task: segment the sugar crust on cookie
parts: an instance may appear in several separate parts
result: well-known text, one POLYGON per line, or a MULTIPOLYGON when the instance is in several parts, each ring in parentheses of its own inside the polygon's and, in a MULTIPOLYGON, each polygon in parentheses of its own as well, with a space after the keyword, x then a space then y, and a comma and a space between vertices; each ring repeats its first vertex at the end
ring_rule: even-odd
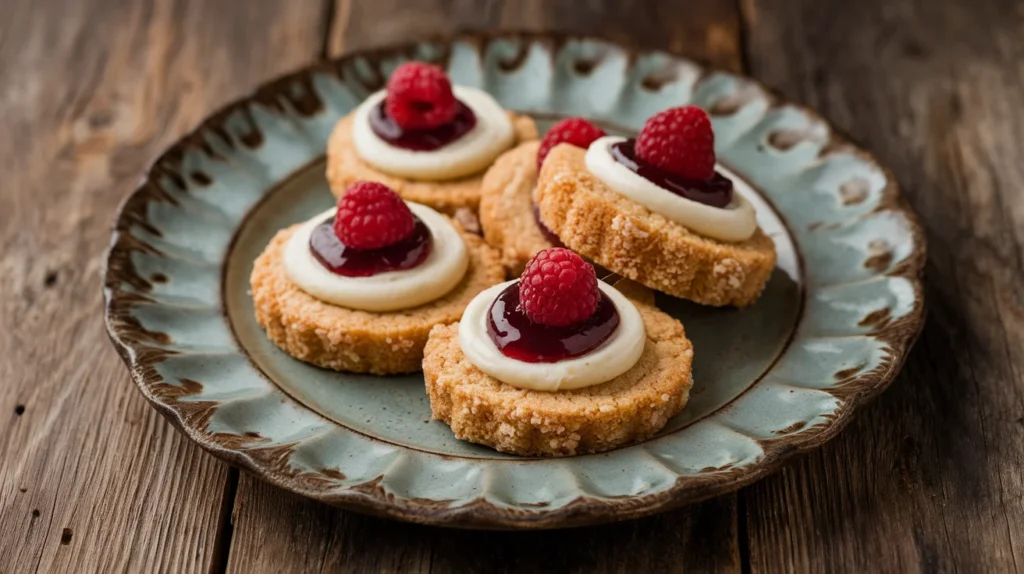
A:
POLYGON ((657 432, 686 405, 692 383, 692 346, 679 322, 649 305, 637 303, 647 332, 646 346, 637 364, 624 374, 606 383, 572 391, 547 392, 522 389, 505 384, 483 373, 468 360, 458 344, 458 324, 435 326, 424 351, 424 376, 434 418, 447 423, 459 439, 489 446, 497 450, 527 456, 564 456, 601 452, 647 439, 657 432))
POLYGON ((476 236, 460 231, 467 245, 470 263, 463 281, 444 297, 412 309, 380 313, 355 310, 324 303, 301 290, 289 280, 281 257, 288 240, 301 223, 278 232, 255 262, 250 281, 257 321, 274 343, 294 358, 322 367, 348 372, 382 374, 406 373, 420 370, 423 350, 430 330, 434 325, 457 321, 470 301, 481 291, 504 280, 504 272, 497 253, 476 236))
POLYGON ((698 235, 611 190, 587 170, 584 163, 585 150, 563 144, 555 147, 546 159, 540 174, 535 196, 543 219, 568 247, 612 271, 659 291, 707 305, 718 306, 734 305, 741 307, 752 304, 759 297, 775 266, 776 254, 772 240, 759 228, 750 239, 737 243, 721 242, 698 235))
POLYGON ((499 250, 510 277, 521 274, 530 258, 539 251, 552 247, 538 227, 534 218, 532 196, 537 183, 538 173, 536 157, 540 141, 531 141, 519 145, 500 156, 483 177, 479 216, 485 239, 491 246, 499 250))

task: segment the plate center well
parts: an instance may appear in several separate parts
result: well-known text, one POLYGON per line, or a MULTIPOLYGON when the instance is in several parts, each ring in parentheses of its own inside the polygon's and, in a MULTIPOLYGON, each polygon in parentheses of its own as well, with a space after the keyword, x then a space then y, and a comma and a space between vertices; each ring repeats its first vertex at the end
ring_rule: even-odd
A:
MULTIPOLYGON (((391 443, 434 453, 475 458, 517 458, 457 440, 445 424, 432 420, 421 374, 386 377, 340 373, 322 369, 294 360, 270 342, 256 322, 249 288, 249 278, 254 260, 278 230, 305 220, 335 203, 324 177, 324 163, 322 159, 297 172, 270 193, 249 213, 238 231, 226 263, 223 291, 227 313, 239 342, 256 366, 287 394, 323 416, 354 431, 391 443)), ((657 301, 660 308, 682 321, 695 348, 694 383, 689 404, 683 412, 672 420, 661 434, 674 432, 728 404, 768 371, 786 347, 798 321, 801 302, 798 261, 791 238, 774 210, 754 191, 733 174, 725 170, 737 183, 737 190, 747 196, 757 208, 760 226, 775 240, 780 262, 759 302, 744 310, 709 308, 661 295, 657 301)))

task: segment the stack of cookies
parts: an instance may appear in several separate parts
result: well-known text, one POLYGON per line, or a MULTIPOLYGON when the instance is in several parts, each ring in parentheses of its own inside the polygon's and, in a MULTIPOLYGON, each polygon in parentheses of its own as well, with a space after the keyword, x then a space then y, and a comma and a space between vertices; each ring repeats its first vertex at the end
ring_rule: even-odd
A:
POLYGON ((397 67, 386 86, 338 123, 327 146, 327 175, 337 206, 278 233, 255 263, 251 281, 257 319, 275 344, 296 359, 339 371, 380 374, 422 372, 434 417, 449 425, 457 438, 526 456, 563 456, 604 451, 652 437, 687 405, 694 351, 681 323, 656 308, 651 289, 711 306, 747 306, 759 298, 775 264, 774 244, 758 227, 753 207, 716 168, 713 131, 706 113, 690 105, 652 115, 635 140, 610 136, 582 118, 571 118, 554 125, 540 142, 532 118, 505 110, 484 91, 452 84, 440 67, 414 62, 397 67), (478 211, 484 237, 469 232, 449 216, 460 210, 478 211), (598 279, 595 264, 604 269, 615 283, 598 279))

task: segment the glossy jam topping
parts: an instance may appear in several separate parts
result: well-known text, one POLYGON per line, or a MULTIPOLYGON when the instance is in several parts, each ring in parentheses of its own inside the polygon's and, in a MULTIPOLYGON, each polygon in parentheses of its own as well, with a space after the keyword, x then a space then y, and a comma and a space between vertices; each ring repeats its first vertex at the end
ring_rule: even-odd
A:
POLYGON ((613 302, 603 292, 595 312, 587 319, 579 323, 563 327, 555 327, 538 324, 530 320, 520 308, 519 284, 515 281, 502 291, 491 305, 487 320, 487 329, 491 339, 502 354, 512 359, 530 363, 552 363, 584 355, 598 347, 608 339, 619 325, 619 315, 613 302))
POLYGON ((476 118, 472 110, 462 102, 457 100, 458 110, 454 118, 451 122, 435 128, 424 130, 405 130, 399 126, 386 114, 384 99, 369 112, 369 121, 372 131, 381 139, 393 146, 414 151, 432 151, 440 148, 458 139, 473 129, 477 122, 476 118))
POLYGON ((546 240, 555 247, 565 247, 565 246, 558 236, 540 219, 539 208, 536 204, 532 204, 532 211, 534 219, 541 233, 546 240))
POLYGON ((612 157, 620 164, 658 186, 677 195, 696 202, 714 207, 723 208, 731 203, 733 196, 733 185, 732 181, 716 171, 713 177, 707 181, 686 179, 649 164, 637 158, 634 149, 635 139, 629 139, 612 145, 610 149, 612 157))
POLYGON ((385 272, 411 269, 421 264, 430 254, 433 242, 430 229, 416 216, 413 231, 408 237, 392 245, 377 249, 361 250, 347 246, 339 240, 333 229, 334 217, 330 218, 315 227, 310 237, 309 247, 312 254, 325 268, 333 273, 348 277, 366 277, 385 272))

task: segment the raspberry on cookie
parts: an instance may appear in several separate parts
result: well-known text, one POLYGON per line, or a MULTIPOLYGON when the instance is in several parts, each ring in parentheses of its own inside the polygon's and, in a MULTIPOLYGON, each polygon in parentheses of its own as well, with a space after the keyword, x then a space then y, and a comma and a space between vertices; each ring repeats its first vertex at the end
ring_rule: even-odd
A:
POLYGON ((558 144, 567 143, 584 149, 605 134, 602 129, 581 118, 568 118, 553 125, 542 140, 524 143, 500 156, 484 177, 481 191, 480 210, 480 222, 486 241, 501 252, 503 261, 511 277, 521 274, 527 261, 540 250, 563 245, 559 238, 541 221, 533 196, 539 171, 547 154, 558 144))
POLYGON ((534 322, 544 325, 559 327, 575 324, 591 316, 597 307, 600 297, 597 281, 593 267, 576 254, 566 249, 549 249, 537 253, 528 264, 519 282, 520 304, 525 315, 534 322))
POLYGON ((539 176, 535 197, 541 217, 566 246, 610 270, 658 291, 711 306, 747 306, 756 301, 771 275, 776 259, 774 244, 758 226, 753 205, 734 189, 734 181, 716 169, 713 128, 707 114, 695 105, 669 109, 649 118, 635 140, 618 137, 601 137, 584 149, 560 144, 550 151, 539 176))
POLYGON ((483 174, 497 156, 519 143, 537 139, 537 131, 533 119, 504 110, 488 93, 466 86, 453 86, 441 67, 419 62, 401 64, 392 74, 385 89, 371 95, 352 112, 339 121, 330 138, 327 151, 327 176, 333 193, 339 197, 352 182, 360 180, 378 181, 392 188, 404 199, 421 203, 451 215, 459 208, 477 209, 480 199, 480 188, 483 174))
POLYGON ((530 456, 562 456, 600 452, 654 436, 687 403, 692 382, 691 368, 693 349, 680 323, 641 299, 631 299, 620 290, 596 279, 592 266, 568 249, 554 248, 537 253, 520 279, 491 287, 473 299, 459 323, 434 327, 424 351, 423 369, 433 416, 449 425, 458 438, 507 452, 530 456))
POLYGON ((351 372, 383 374, 414 372, 420 369, 423 349, 432 326, 458 321, 468 303, 481 291, 504 279, 504 272, 496 253, 477 237, 465 232, 443 215, 426 206, 401 200, 394 191, 377 182, 354 182, 339 201, 337 207, 277 233, 254 264, 250 282, 257 320, 274 343, 294 358, 327 368, 351 372))

